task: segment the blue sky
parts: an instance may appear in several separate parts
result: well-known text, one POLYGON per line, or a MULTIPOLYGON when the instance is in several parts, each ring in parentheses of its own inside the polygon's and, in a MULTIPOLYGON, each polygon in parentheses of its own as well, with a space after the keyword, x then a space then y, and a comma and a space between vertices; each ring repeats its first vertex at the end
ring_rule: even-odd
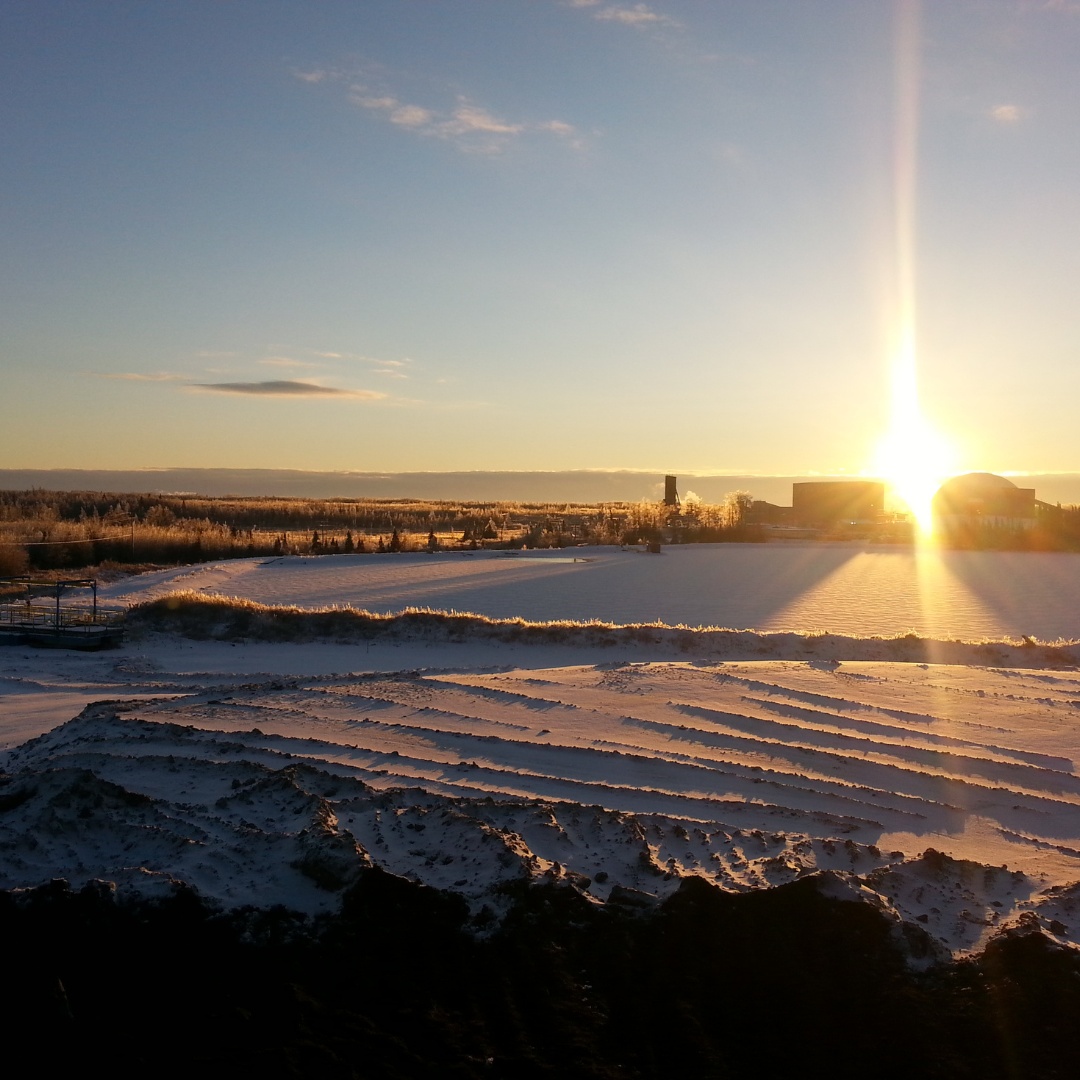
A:
POLYGON ((7 1, 0 9, 2 154, 0 158, 3 468, 186 466, 377 470, 629 468, 707 473, 860 473, 889 419, 890 365, 902 288, 897 271, 897 205, 911 199, 916 358, 923 410, 959 450, 959 468, 1080 472, 1073 408, 1078 396, 1076 281, 1080 281, 1080 3, 838 0, 657 0, 648 4, 548 0, 72 3, 7 1), (897 134, 903 102, 917 106, 914 143, 897 134), (915 161, 913 189, 897 178, 905 152, 915 161), (898 25, 918 26, 914 49, 899 45, 898 25))

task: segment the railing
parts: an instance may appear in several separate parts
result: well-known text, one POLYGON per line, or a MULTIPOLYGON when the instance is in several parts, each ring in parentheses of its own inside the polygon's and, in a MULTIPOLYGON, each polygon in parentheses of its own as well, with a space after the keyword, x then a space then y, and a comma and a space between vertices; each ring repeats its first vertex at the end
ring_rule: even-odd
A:
POLYGON ((86 609, 79 607, 62 608, 58 613, 54 605, 45 606, 24 603, 0 605, 0 626, 30 629, 90 629, 96 627, 111 627, 119 624, 123 612, 86 609))

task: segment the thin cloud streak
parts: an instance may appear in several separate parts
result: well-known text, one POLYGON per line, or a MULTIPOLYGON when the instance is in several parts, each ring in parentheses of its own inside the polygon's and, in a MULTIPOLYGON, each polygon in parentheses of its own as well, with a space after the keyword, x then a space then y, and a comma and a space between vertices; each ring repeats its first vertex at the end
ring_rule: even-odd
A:
POLYGON ((296 368, 315 369, 325 366, 313 362, 293 359, 285 357, 270 357, 258 360, 259 365, 287 368, 296 368))
POLYGON ((184 376, 165 372, 157 373, 145 373, 123 372, 117 373, 95 372, 90 374, 96 378, 115 380, 142 382, 163 382, 182 381, 184 376))
POLYGON ((225 394, 274 397, 329 398, 344 398, 370 401, 386 399, 387 395, 381 392, 368 390, 349 390, 312 383, 289 380, 271 380, 258 382, 198 383, 188 384, 192 389, 203 392, 225 394))

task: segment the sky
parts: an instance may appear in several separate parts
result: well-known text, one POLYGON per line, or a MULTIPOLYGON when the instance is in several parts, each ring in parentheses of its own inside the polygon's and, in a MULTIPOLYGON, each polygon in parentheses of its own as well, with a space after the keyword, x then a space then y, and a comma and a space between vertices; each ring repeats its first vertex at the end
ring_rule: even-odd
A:
POLYGON ((0 227, 5 255, 0 265, 0 468, 162 468, 166 467, 392 471, 618 469, 751 474, 864 474, 890 422, 896 353, 910 341, 922 416, 950 446, 950 470, 1080 472, 1076 284, 1080 279, 1080 2, 829 0, 489 0, 6 2, 0 8, 0 227))

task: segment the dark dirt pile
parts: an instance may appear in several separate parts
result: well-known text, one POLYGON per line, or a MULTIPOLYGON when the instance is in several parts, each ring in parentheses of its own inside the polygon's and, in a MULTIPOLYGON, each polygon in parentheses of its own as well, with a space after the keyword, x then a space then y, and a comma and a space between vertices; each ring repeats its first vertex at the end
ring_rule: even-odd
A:
POLYGON ((479 941, 462 930, 468 911, 459 899, 373 869, 349 890, 340 914, 314 921, 280 910, 214 914, 189 890, 156 904, 123 905, 103 883, 74 892, 63 882, 0 896, 0 939, 4 956, 3 1011, 9 1060, 33 1061, 52 1073, 101 1061, 120 1074, 351 1077, 744 1077, 855 1069, 876 1077, 1045 1078, 1080 1075, 1080 958, 1035 932, 1003 934, 978 959, 917 970, 918 932, 906 936, 870 905, 828 899, 809 879, 761 892, 733 896, 691 877, 672 898, 645 915, 611 904, 601 911, 568 885, 521 886, 509 916, 496 931, 479 941))

